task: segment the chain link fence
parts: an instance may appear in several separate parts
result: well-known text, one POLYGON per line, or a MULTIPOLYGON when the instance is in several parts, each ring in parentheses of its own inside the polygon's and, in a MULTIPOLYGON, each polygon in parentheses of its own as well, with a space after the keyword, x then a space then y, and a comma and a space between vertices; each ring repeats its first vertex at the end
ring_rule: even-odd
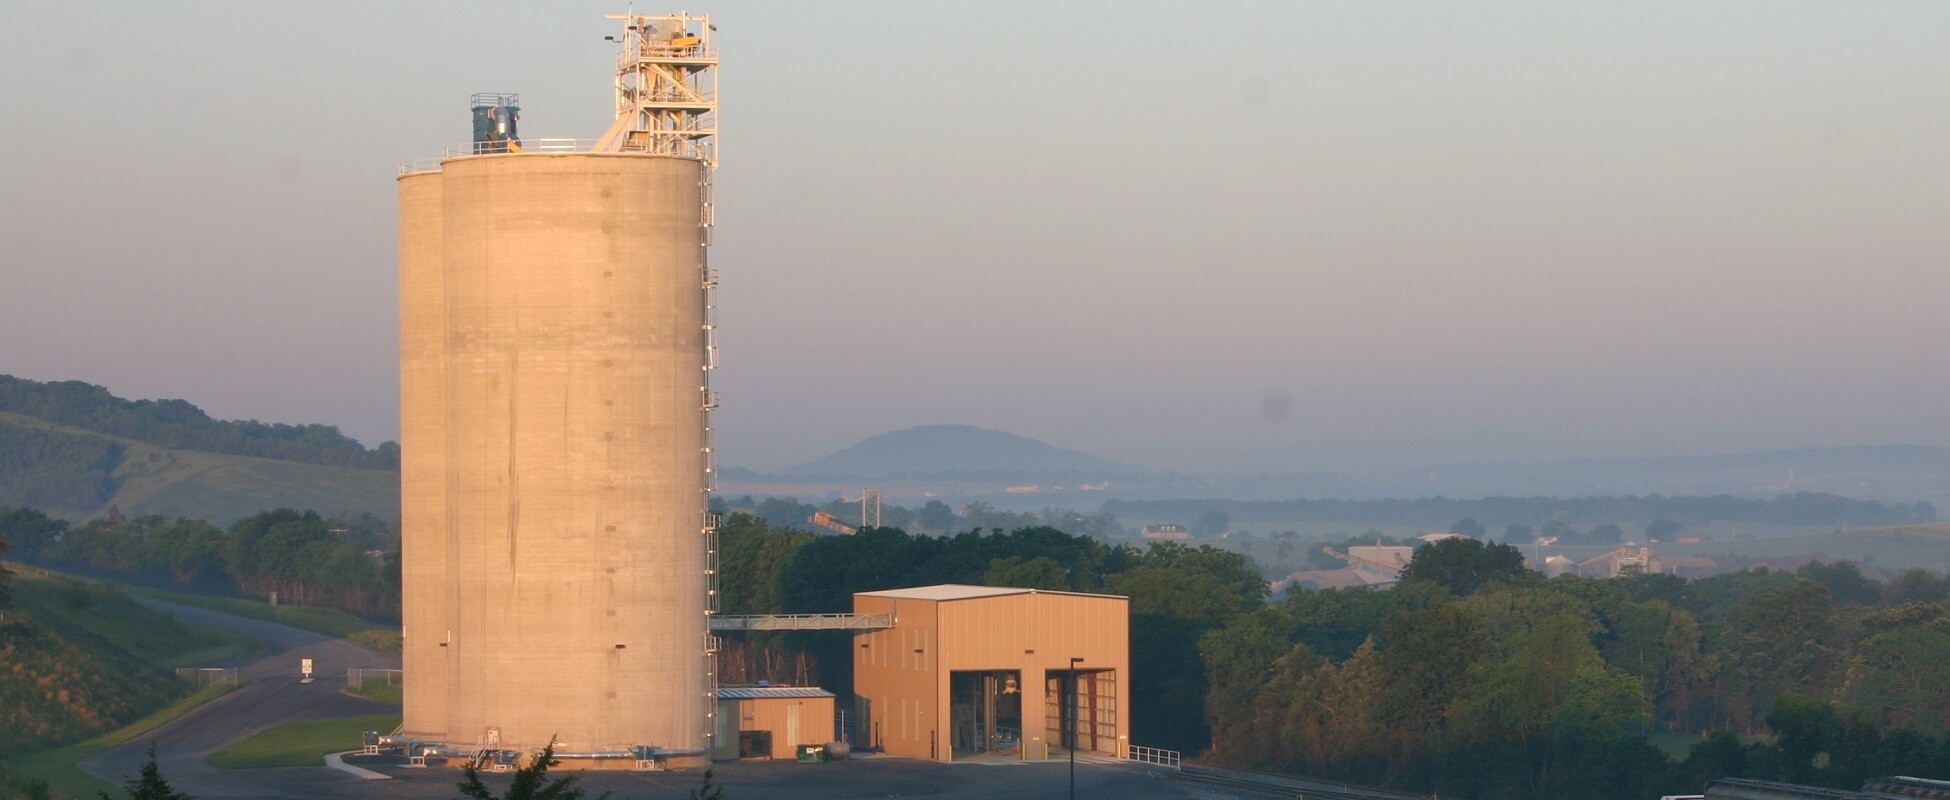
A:
POLYGON ((366 682, 371 682, 388 686, 397 687, 402 685, 402 670, 398 669, 376 668, 348 668, 347 673, 347 687, 355 690, 363 687, 366 682))

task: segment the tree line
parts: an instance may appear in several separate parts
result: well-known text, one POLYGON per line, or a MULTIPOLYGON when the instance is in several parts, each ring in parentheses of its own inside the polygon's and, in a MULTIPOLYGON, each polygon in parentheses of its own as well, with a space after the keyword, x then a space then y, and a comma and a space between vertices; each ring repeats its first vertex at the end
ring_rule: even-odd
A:
MULTIPOLYGON (((755 514, 731 513, 720 528, 722 614, 845 612, 856 592, 939 583, 963 583, 1120 594, 1131 598, 1132 740, 1250 766, 1476 797, 1647 796, 1697 790, 1708 778, 1739 776, 1853 787, 1869 773, 1950 773, 1950 601, 1950 580, 1914 568, 1883 584, 1847 563, 1811 564, 1793 573, 1758 569, 1691 581, 1669 575, 1547 579, 1525 567, 1520 549, 1459 538, 1420 546, 1395 589, 1300 591, 1272 603, 1252 561, 1243 554, 1170 542, 1115 546, 1043 525, 923 536, 887 526, 834 537, 773 525, 755 514), (1693 742, 1685 759, 1670 759, 1656 743, 1693 742)), ((74 529, 30 510, 0 511, 0 535, 26 560, 160 585, 280 596, 376 616, 397 616, 400 573, 383 529, 338 532, 316 513, 282 510, 254 515, 225 530, 193 520, 96 521, 74 529)), ((842 633, 794 632, 753 635, 751 664, 789 664, 830 687, 851 686, 850 640, 842 633)))
POLYGON ((65 509, 94 509, 109 501, 117 487, 112 473, 123 457, 123 445, 101 438, 0 423, 0 504, 65 509))
POLYGON ((226 530, 205 521, 149 515, 123 521, 100 519, 75 527, 31 508, 0 509, 0 537, 12 545, 14 558, 29 563, 148 586, 211 594, 233 594, 267 599, 274 591, 282 603, 330 607, 373 618, 399 618, 400 566, 396 536, 386 522, 370 515, 327 520, 316 512, 285 509, 262 512, 237 521, 226 530))
POLYGON ((395 442, 387 442, 369 450, 332 426, 216 420, 185 400, 123 400, 100 386, 77 381, 39 382, 0 374, 0 410, 168 448, 279 459, 332 466, 378 469, 398 469, 399 449, 395 442))
MULTIPOLYGON (((1046 508, 1039 512, 1009 511, 983 501, 972 501, 959 510, 939 500, 930 500, 915 509, 889 504, 882 507, 880 525, 921 533, 944 535, 973 529, 984 530, 998 528, 1008 530, 1035 527, 1048 527, 1072 534, 1104 537, 1125 535, 1129 532, 1109 512, 1085 513, 1061 508, 1046 508)), ((710 506, 721 515, 739 511, 758 517, 773 527, 817 530, 808 520, 815 514, 823 512, 844 523, 857 526, 864 524, 858 502, 835 498, 819 504, 803 502, 791 497, 755 500, 750 494, 735 498, 713 497, 710 506)))
MULTIPOLYGON (((896 528, 868 528, 850 536, 825 536, 771 525, 754 514, 732 513, 721 527, 721 612, 731 614, 850 612, 853 593, 940 583, 956 583, 1118 594, 1131 597, 1132 721, 1136 742, 1196 751, 1208 740, 1203 704, 1206 689, 1198 647, 1200 637, 1264 603, 1268 589, 1248 557, 1207 546, 1156 543, 1144 548, 1111 545, 1044 526, 966 531, 949 536, 914 535, 896 528)), ((850 639, 844 634, 811 632, 751 637, 753 646, 810 655, 823 686, 851 686, 850 639)))
POLYGON ((1441 498, 1361 500, 1303 499, 1279 501, 1193 500, 1105 501, 1102 511, 1125 518, 1194 520, 1216 511, 1234 523, 1325 522, 1358 521, 1434 529, 1464 517, 1495 525, 1514 523, 1533 528, 1555 520, 1668 520, 1686 525, 1716 521, 1796 525, 1898 525, 1936 521, 1937 509, 1929 502, 1899 503, 1852 499, 1826 493, 1800 492, 1764 499, 1720 495, 1701 497, 1652 495, 1596 496, 1577 498, 1539 497, 1441 498))
POLYGON ((1756 570, 1691 581, 1668 575, 1640 575, 1611 580, 1542 576, 1526 569, 1517 548, 1458 538, 1420 547, 1396 588, 1301 592, 1234 618, 1202 639, 1212 757, 1232 763, 1461 796, 1634 798, 1697 791, 1711 778, 1738 776, 1853 788, 1875 774, 1945 774, 1950 767, 1950 627, 1950 580, 1911 569, 1886 585, 1867 579, 1851 564, 1813 564, 1797 573, 1756 570), (1684 760, 1670 760, 1651 737, 1695 741, 1684 760))

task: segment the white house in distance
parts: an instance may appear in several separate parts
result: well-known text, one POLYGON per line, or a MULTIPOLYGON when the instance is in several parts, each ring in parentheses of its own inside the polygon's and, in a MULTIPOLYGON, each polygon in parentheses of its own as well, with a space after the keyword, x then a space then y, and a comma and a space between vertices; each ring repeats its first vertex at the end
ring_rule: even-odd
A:
POLYGON ((1144 539, 1163 540, 1190 540, 1190 531, 1181 525, 1167 523, 1165 524, 1147 525, 1142 528, 1141 535, 1144 539))

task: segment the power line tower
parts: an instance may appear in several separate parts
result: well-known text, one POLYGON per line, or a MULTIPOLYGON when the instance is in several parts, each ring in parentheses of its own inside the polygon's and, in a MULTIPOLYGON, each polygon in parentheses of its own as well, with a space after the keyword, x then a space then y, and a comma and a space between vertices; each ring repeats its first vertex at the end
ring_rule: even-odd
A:
POLYGON ((881 491, 876 488, 865 488, 862 493, 861 502, 861 528, 882 527, 881 491))

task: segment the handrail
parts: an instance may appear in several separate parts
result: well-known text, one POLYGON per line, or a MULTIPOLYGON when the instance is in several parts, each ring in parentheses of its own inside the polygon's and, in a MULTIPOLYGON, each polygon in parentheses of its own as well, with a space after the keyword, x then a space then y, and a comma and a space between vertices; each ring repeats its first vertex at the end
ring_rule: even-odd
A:
POLYGON ((617 62, 619 66, 628 66, 647 60, 661 59, 680 60, 707 60, 716 61, 719 57, 719 51, 716 45, 690 45, 681 47, 661 46, 645 43, 633 51, 627 47, 619 51, 617 62))
MULTIPOLYGON (((599 152, 595 149, 601 143, 601 139, 572 137, 539 137, 521 140, 522 151, 517 153, 501 150, 488 151, 483 148, 502 146, 498 144, 471 141, 443 147, 441 156, 419 158, 398 164, 398 174, 402 176, 424 172, 439 171, 446 160, 481 155, 519 155, 599 152)), ((616 152, 622 155, 674 155, 687 158, 706 158, 698 154, 660 153, 625 149, 616 152)), ((672 135, 695 134, 709 136, 716 135, 708 130, 689 130, 654 131, 650 133, 672 135)), ((698 150, 709 149, 699 144, 698 150)))
POLYGON ((715 616, 710 620, 710 629, 717 630, 870 630, 891 628, 894 623, 893 614, 794 614, 786 615, 715 616))
POLYGON ((1176 770, 1182 770, 1180 751, 1129 745, 1126 760, 1157 765, 1176 770))

